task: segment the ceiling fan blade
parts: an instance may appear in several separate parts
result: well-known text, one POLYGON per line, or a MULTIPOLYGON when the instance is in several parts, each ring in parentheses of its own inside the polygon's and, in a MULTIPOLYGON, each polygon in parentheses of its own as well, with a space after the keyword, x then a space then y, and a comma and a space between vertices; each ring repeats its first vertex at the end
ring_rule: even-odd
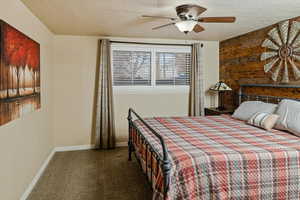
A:
POLYGON ((162 16, 156 16, 146 15, 142 15, 142 17, 147 18, 151 18, 166 19, 175 20, 178 18, 174 17, 162 16))
POLYGON ((152 28, 152 30, 156 30, 162 28, 173 25, 175 25, 175 22, 171 22, 173 23, 170 23, 159 26, 152 28))
POLYGON ((198 19, 199 22, 210 23, 232 23, 236 21, 236 17, 202 17, 198 19))
POLYGON ((197 25, 196 24, 193 30, 193 31, 197 33, 201 32, 205 30, 203 27, 198 24, 197 25))

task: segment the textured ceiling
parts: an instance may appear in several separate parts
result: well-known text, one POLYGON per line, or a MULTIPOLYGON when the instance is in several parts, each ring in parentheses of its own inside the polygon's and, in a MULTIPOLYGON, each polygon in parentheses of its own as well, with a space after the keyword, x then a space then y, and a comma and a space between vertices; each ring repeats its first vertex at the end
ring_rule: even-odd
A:
POLYGON ((222 40, 245 33, 270 25, 282 20, 298 16, 300 8, 299 0, 188 0, 190 1, 182 0, 21 0, 41 21, 47 25, 50 30, 57 34, 78 35, 97 35, 106 36, 129 37, 163 38, 174 39, 187 39, 210 40, 222 40), (142 14, 153 15, 157 15, 176 16, 175 9, 176 6, 185 3, 192 3, 200 5, 209 9, 201 16, 237 16, 237 21, 233 24, 201 24, 205 27, 206 31, 198 34, 194 33, 186 35, 180 32, 174 27, 168 27, 164 29, 156 30, 151 30, 152 27, 170 22, 168 20, 162 19, 149 19, 141 18, 142 14))

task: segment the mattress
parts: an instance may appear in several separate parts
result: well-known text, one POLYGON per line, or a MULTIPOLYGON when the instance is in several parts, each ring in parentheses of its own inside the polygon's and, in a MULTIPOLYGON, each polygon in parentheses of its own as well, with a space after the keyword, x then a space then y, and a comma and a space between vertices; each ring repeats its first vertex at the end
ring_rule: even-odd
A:
POLYGON ((185 200, 208 200, 213 199, 224 200, 231 199, 296 200, 300 199, 300 138, 286 132, 276 130, 268 131, 252 126, 248 125, 241 121, 232 118, 226 115, 219 116, 195 117, 162 117, 146 118, 145 121, 158 133, 163 137, 168 150, 169 158, 171 162, 171 174, 169 187, 165 196, 163 193, 163 177, 160 162, 162 155, 162 150, 160 142, 142 122, 138 120, 134 121, 134 128, 132 128, 130 133, 137 157, 142 165, 143 170, 152 184, 153 192, 153 199, 185 200))

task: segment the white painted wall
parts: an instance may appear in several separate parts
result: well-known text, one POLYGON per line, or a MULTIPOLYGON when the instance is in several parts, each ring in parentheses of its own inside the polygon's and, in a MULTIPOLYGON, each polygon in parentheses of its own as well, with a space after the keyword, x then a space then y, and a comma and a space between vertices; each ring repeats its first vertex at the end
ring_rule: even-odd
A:
POLYGON ((19 199, 31 181, 46 158, 53 148, 53 141, 51 127, 51 76, 52 58, 51 53, 53 34, 18 0, 0 0, 0 18, 35 40, 41 44, 41 95, 42 104, 40 110, 26 115, 19 119, 10 122, 0 127, 0 200, 15 200, 19 199))
MULTIPOLYGON (((0 127, 0 199, 11 200, 19 199, 48 155, 54 147, 63 146, 83 145, 92 143, 92 118, 95 77, 98 37, 62 36, 55 36, 18 0, 0 0, 0 18, 4 20, 41 44, 41 82, 42 106, 41 110, 34 112, 0 127)), ((138 91, 128 92, 115 90, 114 94, 117 131, 117 142, 123 142, 127 140, 127 112, 129 107, 133 107, 143 116, 164 116, 187 115, 188 95, 187 91, 156 90, 152 91, 138 91)), ((204 42, 205 86, 207 88, 218 80, 219 58, 219 51, 218 42, 204 42)), ((178 43, 189 43, 193 41, 148 39, 113 38, 114 40, 131 41, 178 43)))
MULTIPOLYGON (((92 140, 92 116, 96 66, 97 46, 99 37, 71 36, 55 36, 54 45, 54 53, 53 90, 54 96, 53 103, 56 107, 53 107, 54 117, 53 123, 54 139, 55 146, 61 146, 90 144, 92 140)), ((188 91, 152 90, 153 91, 138 90, 128 91, 114 89, 114 98, 117 138, 118 143, 127 141, 127 122, 126 118, 129 107, 133 107, 142 116, 174 116, 187 115, 188 107, 188 91)), ((204 44, 205 88, 207 89, 212 85, 219 80, 219 43, 210 41, 208 42, 201 42, 204 44)), ((190 43, 194 41, 146 39, 112 38, 114 40, 131 41, 178 43, 190 43)), ((207 94, 206 99, 206 105, 211 106, 210 98, 207 94)))

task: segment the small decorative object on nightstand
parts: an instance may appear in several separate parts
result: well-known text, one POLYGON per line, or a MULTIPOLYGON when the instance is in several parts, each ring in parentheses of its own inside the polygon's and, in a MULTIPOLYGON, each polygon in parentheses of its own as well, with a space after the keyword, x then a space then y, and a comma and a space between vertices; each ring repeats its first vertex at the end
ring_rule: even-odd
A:
POLYGON ((232 89, 222 81, 219 81, 219 82, 214 85, 214 86, 210 88, 211 91, 215 91, 219 93, 220 95, 220 107, 219 105, 218 110, 222 111, 225 110, 226 110, 224 106, 224 92, 229 91, 233 90, 232 89))
POLYGON ((234 111, 229 109, 220 110, 217 108, 205 108, 205 114, 206 116, 213 115, 229 114, 229 115, 233 114, 234 111))

